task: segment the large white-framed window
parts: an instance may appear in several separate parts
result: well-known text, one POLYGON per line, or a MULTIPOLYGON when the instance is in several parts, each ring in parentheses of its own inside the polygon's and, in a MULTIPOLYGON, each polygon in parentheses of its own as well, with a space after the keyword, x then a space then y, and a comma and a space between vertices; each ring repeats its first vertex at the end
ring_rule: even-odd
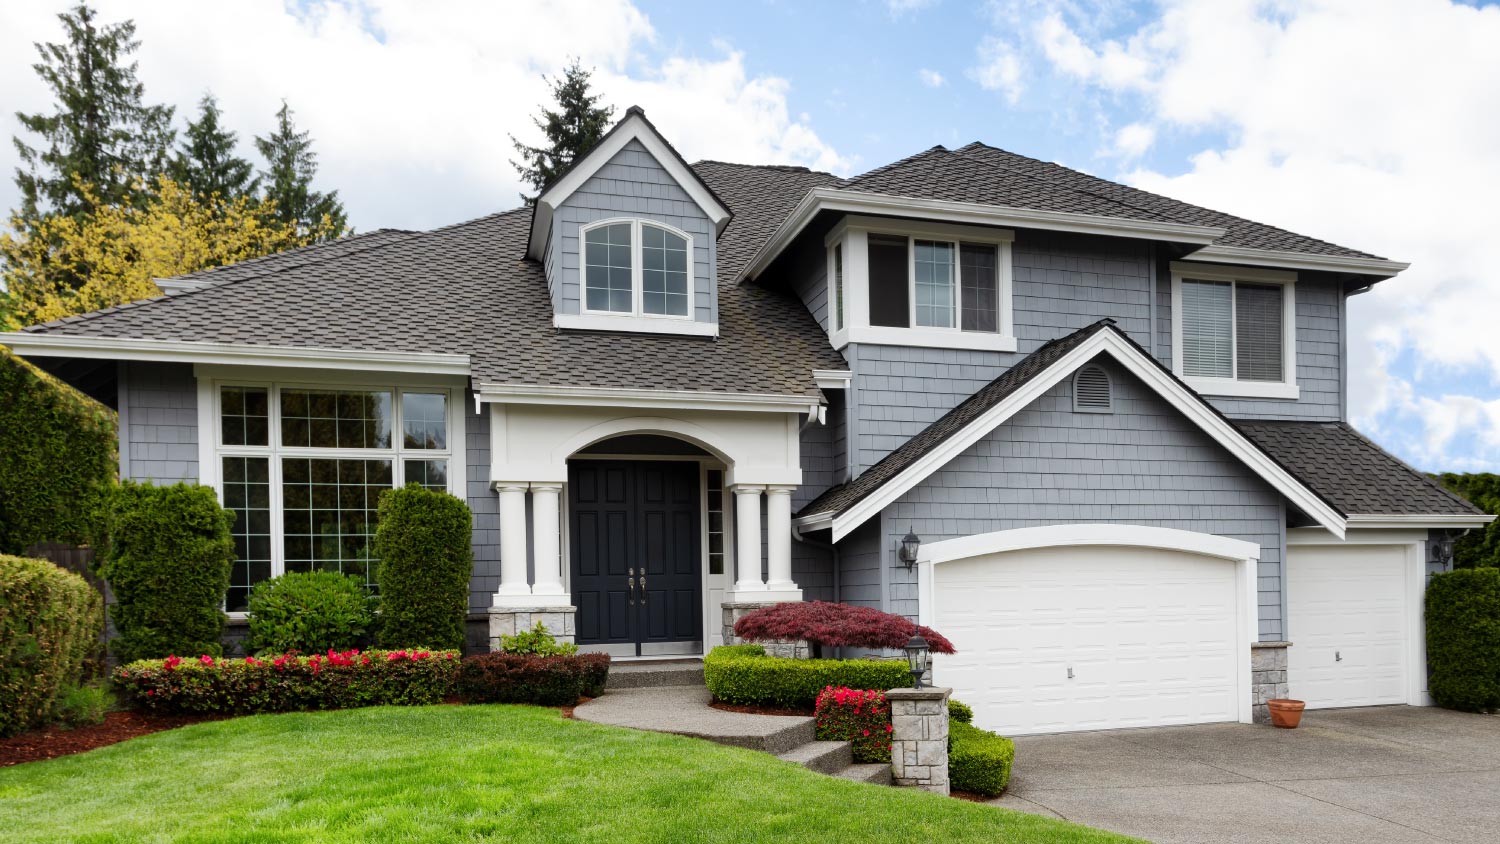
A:
POLYGON ((1295 273, 1290 272, 1185 262, 1172 262, 1172 348, 1174 372, 1195 390, 1208 395, 1256 398, 1295 399, 1301 394, 1296 382, 1295 273))
POLYGON ((635 218, 610 218, 582 226, 579 231, 582 310, 584 314, 643 318, 692 320, 694 308, 693 237, 686 232, 658 221, 635 218))
POLYGON ((850 216, 837 225, 824 239, 829 255, 830 342, 838 349, 850 343, 1015 351, 1012 294, 1012 231, 991 228, 850 216))
POLYGON ((372 549, 381 492, 411 483, 464 496, 464 389, 445 384, 368 381, 357 383, 291 375, 284 377, 199 377, 200 480, 216 489, 224 506, 236 514, 231 530, 236 556, 225 606, 232 613, 243 612, 250 588, 260 581, 291 571, 329 570, 360 577, 373 590, 376 560, 372 549))

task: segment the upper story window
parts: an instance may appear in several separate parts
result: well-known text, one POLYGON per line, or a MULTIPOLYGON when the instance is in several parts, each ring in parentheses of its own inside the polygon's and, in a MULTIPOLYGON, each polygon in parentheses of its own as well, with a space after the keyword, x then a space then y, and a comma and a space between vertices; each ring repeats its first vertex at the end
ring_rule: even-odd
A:
POLYGON ((1006 351, 1015 350, 1011 309, 1011 232, 993 229, 850 216, 828 236, 832 343, 839 349, 849 342, 1006 351))
POLYGON ((1173 290, 1173 370, 1191 386, 1204 394, 1264 398, 1297 398, 1295 344, 1295 273, 1180 262, 1172 263, 1173 290))
POLYGON ((693 246, 691 236, 660 223, 638 220, 605 220, 584 228, 581 233, 583 245, 584 313, 677 318, 691 318, 693 281, 691 255, 693 246))

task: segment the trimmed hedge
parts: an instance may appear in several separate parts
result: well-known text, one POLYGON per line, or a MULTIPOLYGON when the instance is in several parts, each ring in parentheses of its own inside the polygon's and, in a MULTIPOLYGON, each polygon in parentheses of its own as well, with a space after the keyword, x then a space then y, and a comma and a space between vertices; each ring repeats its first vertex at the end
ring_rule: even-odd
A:
POLYGON ((234 515, 220 506, 212 488, 179 484, 160 487, 126 481, 113 490, 104 512, 105 551, 98 573, 108 581, 118 602, 109 610, 120 635, 110 645, 123 662, 186 653, 220 655, 220 640, 226 617, 221 608, 226 597, 234 552, 230 529, 234 515))
POLYGON ((32 543, 50 541, 81 544, 91 540, 102 495, 117 475, 116 413, 0 347, 0 553, 18 553, 32 543))
POLYGON ((1500 709, 1500 568, 1469 568, 1435 575, 1431 578, 1426 591, 1426 623, 1430 694, 1439 705, 1452 709, 1484 712, 1500 709))
POLYGON ((80 685, 87 659, 94 654, 103 624, 101 595, 79 576, 66 571, 48 561, 0 555, 0 736, 9 736, 49 721, 60 695, 80 685))
POLYGON ((951 789, 987 796, 998 796, 1006 787, 1010 778, 1014 760, 1015 747, 1012 740, 977 728, 966 722, 949 720, 949 773, 951 789))
POLYGON ((361 578, 326 571, 288 573, 256 584, 249 593, 248 606, 249 616, 247 650, 280 654, 289 652, 318 653, 329 650, 342 651, 366 644, 375 621, 369 596, 361 578))
POLYGON ((378 558, 377 579, 381 602, 380 641, 388 646, 420 645, 437 648, 461 648, 464 642, 472 562, 472 514, 459 498, 412 484, 382 493, 379 503, 379 519, 373 545, 378 558))
POLYGON ((218 659, 208 655, 190 659, 171 656, 164 660, 139 660, 116 670, 113 680, 128 703, 136 708, 180 714, 242 714, 350 708, 381 705, 430 705, 442 702, 452 691, 459 662, 457 651, 350 651, 308 656, 283 655, 272 658, 218 659))
POLYGON ((570 706, 582 695, 598 696, 606 682, 610 658, 604 654, 564 655, 542 655, 494 652, 468 657, 462 661, 457 680, 458 694, 470 703, 517 703, 550 706, 570 706))
POLYGON ((767 656, 760 645, 717 646, 704 659, 705 682, 712 695, 721 702, 742 705, 813 709, 819 694, 829 686, 882 691, 911 685, 911 676, 905 661, 809 659, 788 659, 767 656))
POLYGON ((971 707, 951 697, 948 702, 948 709, 950 720, 954 722, 966 723, 972 723, 973 715, 973 711, 971 707))

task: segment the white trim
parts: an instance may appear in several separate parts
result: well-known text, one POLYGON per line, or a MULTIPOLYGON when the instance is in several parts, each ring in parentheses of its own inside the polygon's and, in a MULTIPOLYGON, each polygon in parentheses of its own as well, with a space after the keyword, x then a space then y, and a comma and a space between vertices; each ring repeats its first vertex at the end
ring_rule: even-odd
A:
POLYGON ((1412 527, 1431 528, 1462 528, 1482 527, 1496 520, 1497 516, 1486 514, 1379 515, 1360 515, 1348 515, 1347 520, 1350 528, 1408 528, 1412 527))
POLYGON ((555 405, 561 403, 583 406, 759 411, 801 414, 821 403, 817 396, 715 393, 679 390, 655 390, 558 386, 478 384, 476 392, 481 401, 490 403, 555 405))
POLYGON ((554 213, 563 202, 590 179, 632 140, 640 142, 714 224, 717 233, 722 233, 731 216, 729 209, 716 199, 692 170, 685 165, 639 112, 627 112, 626 117, 592 150, 567 173, 537 198, 527 252, 529 259, 542 260, 554 213))
POLYGON ((1323 255, 1296 252, 1217 245, 1209 245, 1188 255, 1192 260, 1231 264, 1247 263, 1279 268, 1349 273, 1379 276, 1385 278, 1392 277, 1409 268, 1409 263, 1382 259, 1323 255))
POLYGON ((887 196, 818 186, 809 191, 757 253, 745 273, 750 278, 757 278, 821 211, 919 217, 928 220, 983 226, 1007 226, 1207 245, 1226 234, 1223 228, 1160 222, 1128 220, 1093 215, 1043 211, 977 203, 887 196))
POLYGON ((813 375, 816 386, 821 390, 840 389, 848 389, 853 377, 852 371, 846 370, 822 370, 814 369, 813 375))
POLYGON ((591 312, 583 314, 554 314, 554 327, 559 329, 638 333, 648 333, 716 337, 719 333, 717 323, 695 321, 690 318, 645 315, 613 314, 601 312, 591 312))
POLYGON ((1297 382, 1296 273, 1241 267, 1224 267, 1174 261, 1170 263, 1171 289, 1172 370, 1198 393, 1216 396, 1295 400, 1301 396, 1297 382), (1283 380, 1279 382, 1241 380, 1234 376, 1225 378, 1184 375, 1183 353, 1182 286, 1184 281, 1205 281, 1231 284, 1230 343, 1231 372, 1236 372, 1238 363, 1236 311, 1237 305, 1236 287, 1239 282, 1280 285, 1282 289, 1282 359, 1283 380))
POLYGON ((1113 329, 1101 329, 958 432, 953 434, 903 471, 832 520, 832 539, 836 542, 946 464, 1098 354, 1107 353, 1154 390, 1297 507, 1339 537, 1343 537, 1346 525, 1343 515, 1295 478, 1215 411, 1113 329))
POLYGON ((167 362, 213 363, 246 366, 272 366, 389 372, 468 375, 470 358, 465 354, 449 354, 379 351, 314 347, 273 346, 134 338, 103 338, 23 332, 0 333, 0 342, 21 356, 55 356, 167 362))
MULTIPOLYGON (((580 308, 583 316, 616 321, 629 320, 632 324, 645 325, 655 321, 694 322, 696 309, 695 248, 693 235, 664 222, 639 217, 623 216, 602 219, 581 225, 578 231, 580 308), (587 264, 587 234, 595 229, 627 224, 631 226, 631 293, 632 311, 628 313, 610 310, 596 310, 588 307, 587 264), (680 237, 685 243, 687 311, 683 314, 655 314, 644 311, 644 230, 645 226, 651 226, 680 237)), ((638 327, 625 330, 697 334, 702 332, 659 327, 638 327)), ((717 323, 711 325, 713 337, 717 335, 717 323)), ((594 327, 586 324, 578 327, 594 327)))
POLYGON ((1017 338, 998 333, 929 328, 907 328, 863 325, 849 327, 844 345, 854 343, 931 348, 943 348, 1013 352, 1017 349, 1017 338))
POLYGON ((152 278, 153 283, 166 295, 173 295, 200 289, 217 283, 213 280, 203 279, 196 279, 185 277, 177 277, 173 278, 152 278))

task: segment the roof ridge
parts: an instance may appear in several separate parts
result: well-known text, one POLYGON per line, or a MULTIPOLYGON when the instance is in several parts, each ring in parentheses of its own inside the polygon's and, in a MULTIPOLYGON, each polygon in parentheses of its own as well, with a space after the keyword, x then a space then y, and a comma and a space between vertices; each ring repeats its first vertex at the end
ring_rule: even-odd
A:
POLYGON ((950 150, 940 144, 928 148, 900 159, 842 180, 843 185, 849 185, 876 174, 885 172, 914 160, 939 152, 951 154, 950 150))
POLYGON ((352 233, 336 240, 307 244, 289 249, 257 256, 227 264, 223 264, 187 273, 164 277, 163 280, 187 279, 233 268, 241 268, 245 266, 307 253, 341 244, 346 245, 354 241, 366 239, 376 235, 389 234, 415 234, 420 232, 413 230, 382 227, 365 232, 352 233))
POLYGON ((763 170, 772 170, 780 172, 797 173, 805 173, 815 175, 821 175, 837 177, 827 171, 815 170, 802 165, 768 164, 756 164, 726 161, 717 159, 700 159, 689 166, 695 169, 702 165, 714 165, 763 170))

